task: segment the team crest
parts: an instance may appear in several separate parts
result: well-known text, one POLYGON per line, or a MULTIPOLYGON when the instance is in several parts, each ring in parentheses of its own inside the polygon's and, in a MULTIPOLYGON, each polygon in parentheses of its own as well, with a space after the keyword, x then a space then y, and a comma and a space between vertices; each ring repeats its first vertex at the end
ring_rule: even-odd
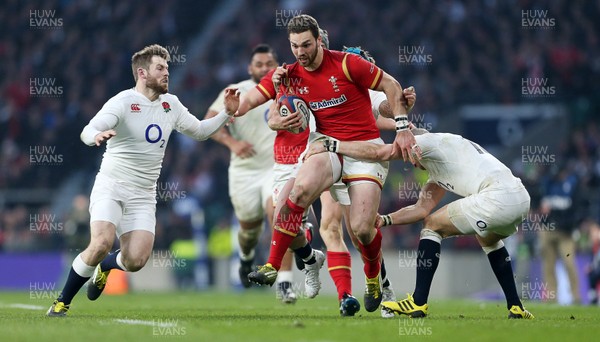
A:
POLYGON ((335 92, 339 92, 339 90, 338 86, 336 82, 337 80, 337 78, 332 75, 329 79, 329 82, 333 83, 332 84, 332 86, 335 92))
POLYGON ((166 114, 167 113, 170 111, 171 111, 170 104, 167 102, 163 102, 162 105, 163 108, 166 114))

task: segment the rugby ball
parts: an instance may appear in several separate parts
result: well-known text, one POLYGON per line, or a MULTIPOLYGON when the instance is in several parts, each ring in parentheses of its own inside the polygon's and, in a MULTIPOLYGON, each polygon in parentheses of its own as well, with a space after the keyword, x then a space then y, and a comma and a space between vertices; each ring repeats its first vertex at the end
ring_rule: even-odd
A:
POLYGON ((285 117, 297 111, 301 112, 300 113, 301 121, 301 127, 296 129, 290 130, 293 133, 299 133, 305 131, 308 126, 310 118, 311 111, 305 101, 298 97, 293 95, 283 95, 278 99, 279 107, 279 112, 282 117, 285 117))

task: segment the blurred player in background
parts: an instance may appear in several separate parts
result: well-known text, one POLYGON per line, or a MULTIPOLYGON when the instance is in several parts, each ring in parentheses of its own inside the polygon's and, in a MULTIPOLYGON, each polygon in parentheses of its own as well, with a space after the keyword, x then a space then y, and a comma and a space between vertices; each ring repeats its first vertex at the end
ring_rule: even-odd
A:
MULTIPOLYGON (((264 217, 266 215, 270 227, 272 227, 273 213, 273 201, 272 197, 273 183, 273 147, 275 139, 275 132, 270 129, 266 123, 266 116, 270 103, 265 103, 252 109, 244 116, 238 118, 228 125, 228 129, 222 127, 212 138, 230 149, 231 155, 228 178, 229 184, 229 194, 235 213, 240 225, 238 233, 240 263, 239 274, 242 285, 247 288, 251 286, 247 276, 252 271, 255 257, 255 248, 263 231, 264 217)), ((262 77, 277 67, 277 56, 271 47, 265 44, 259 44, 253 49, 248 67, 249 79, 226 87, 239 89, 241 96, 251 89, 255 87, 262 77)), ((295 303, 296 295, 292 290, 292 252, 288 251, 282 264, 282 272, 279 273, 277 281, 277 295, 284 303, 295 303)), ((223 90, 209 108, 205 118, 209 118, 218 114, 223 108, 223 98, 226 90, 223 90)))
MULTIPOLYGON (((315 116, 318 135, 317 140, 332 136, 347 140, 361 140, 382 142, 371 109, 368 89, 383 90, 397 119, 398 132, 394 146, 412 160, 409 147, 414 143, 414 137, 408 130, 408 121, 401 88, 397 81, 374 65, 354 55, 322 49, 318 24, 315 19, 307 15, 300 15, 291 19, 288 28, 288 36, 297 62, 290 66, 278 67, 273 74, 272 83, 262 80, 259 87, 263 96, 246 97, 242 99, 238 115, 245 113, 247 107, 275 98, 278 87, 293 84, 293 87, 284 87, 283 91, 287 94, 293 93, 303 98, 310 106, 315 116)), ((367 280, 367 290, 365 294, 365 309, 370 312, 377 309, 381 301, 380 258, 381 254, 381 234, 374 226, 382 186, 387 174, 387 163, 375 163, 344 160, 344 167, 336 154, 317 156, 306 161, 299 169, 290 195, 276 219, 271 250, 268 263, 249 275, 250 279, 258 283, 268 284, 273 282, 281 263, 281 259, 288 246, 296 247, 304 243, 304 236, 300 234, 302 213, 324 190, 329 188, 339 179, 350 185, 349 192, 351 202, 349 219, 352 229, 359 241, 359 246, 365 265, 364 269, 367 280)))
MULTIPOLYGON (((384 302, 382 306, 389 311, 414 317, 425 317, 428 313, 427 301, 433 277, 439 263, 441 239, 459 235, 475 235, 487 256, 505 295, 509 312, 508 317, 534 319, 533 315, 524 308, 517 293, 510 258, 502 240, 517 231, 517 225, 529 214, 530 196, 518 177, 514 177, 508 168, 478 145, 458 135, 442 133, 431 133, 422 129, 413 129, 417 142, 413 149, 422 151, 422 159, 415 161, 414 166, 429 172, 429 180, 421 189, 417 203, 406 207, 388 215, 378 216, 376 226, 380 227, 393 224, 406 225, 424 220, 417 256, 417 275, 414 293, 404 300, 384 302), (430 214, 442 199, 447 190, 465 198, 455 201, 430 214)), ((338 153, 362 160, 385 160, 398 159, 400 154, 393 152, 393 145, 381 145, 365 142, 344 142, 328 139, 322 142, 312 144, 308 156, 331 150, 333 145, 338 153)))
POLYGON ((227 90, 224 99, 226 108, 213 118, 200 121, 183 106, 176 96, 168 93, 169 72, 168 67, 170 56, 167 50, 159 45, 151 45, 132 55, 132 69, 135 81, 135 87, 121 92, 109 100, 84 129, 81 134, 81 139, 86 145, 99 146, 107 140, 106 151, 90 197, 90 222, 91 238, 88 247, 74 259, 64 288, 47 312, 48 316, 59 317, 66 316, 73 298, 84 284, 92 277, 87 294, 90 300, 96 300, 105 288, 108 275, 113 268, 134 273, 143 267, 151 254, 154 242, 156 198, 156 183, 160 173, 165 149, 172 131, 176 130, 198 140, 205 140, 231 119, 228 113, 234 113, 239 104, 239 97, 234 89, 227 90), (109 254, 114 242, 115 234, 119 237, 121 249, 109 254))

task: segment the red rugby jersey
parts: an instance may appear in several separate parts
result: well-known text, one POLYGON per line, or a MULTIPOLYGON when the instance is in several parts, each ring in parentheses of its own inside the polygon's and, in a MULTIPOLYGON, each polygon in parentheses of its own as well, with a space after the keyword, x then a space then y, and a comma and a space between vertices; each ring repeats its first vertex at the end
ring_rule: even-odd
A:
MULTIPOLYGON (((376 66, 353 54, 348 54, 337 51, 324 50, 323 60, 319 68, 313 71, 308 71, 297 63, 288 66, 288 76, 284 83, 287 94, 292 94, 302 98, 310 107, 315 117, 317 132, 330 136, 343 141, 366 140, 374 139, 380 136, 372 112, 369 94, 367 89, 375 89, 379 84, 382 78, 382 71, 376 66)), ((275 160, 282 159, 295 159, 305 150, 308 133, 308 130, 296 135, 286 131, 279 131, 275 141, 275 160), (287 153, 278 156, 283 151, 287 153)), ((267 99, 275 99, 276 93, 271 78, 273 71, 264 77, 256 87, 267 99)), ((293 163, 290 160, 284 164, 293 163)))

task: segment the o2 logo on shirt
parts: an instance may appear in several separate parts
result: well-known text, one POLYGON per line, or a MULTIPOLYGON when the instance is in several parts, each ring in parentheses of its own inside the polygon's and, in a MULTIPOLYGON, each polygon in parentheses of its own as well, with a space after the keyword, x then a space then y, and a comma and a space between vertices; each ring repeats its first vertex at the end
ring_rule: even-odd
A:
POLYGON ((145 139, 150 143, 154 143, 161 142, 160 146, 158 147, 163 148, 166 142, 165 139, 162 139, 162 130, 160 126, 156 124, 151 124, 146 128, 145 135, 145 139))

